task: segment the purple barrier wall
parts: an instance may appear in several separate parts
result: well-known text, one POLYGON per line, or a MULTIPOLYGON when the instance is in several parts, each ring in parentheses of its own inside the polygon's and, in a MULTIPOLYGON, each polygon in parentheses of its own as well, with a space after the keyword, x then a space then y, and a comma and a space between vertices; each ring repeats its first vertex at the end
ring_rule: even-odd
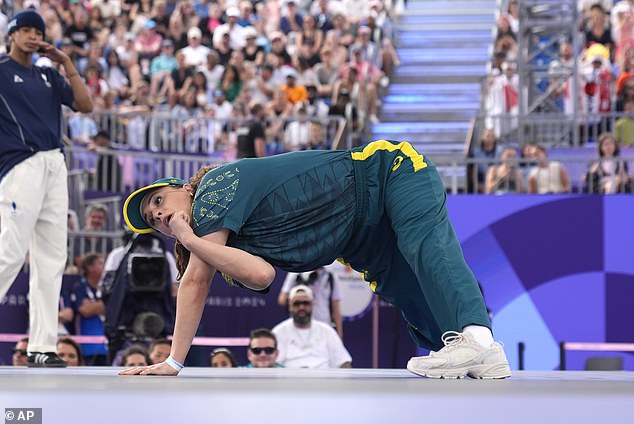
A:
MULTIPOLYGON (((533 370, 557 369, 559 362, 558 342, 634 342, 634 312, 629 305, 634 297, 634 221, 634 197, 629 195, 601 196, 449 196, 448 208, 467 260, 483 288, 487 304, 492 311, 495 336, 504 342, 513 369, 518 367, 517 342, 526 343, 525 368, 533 370)), ((275 301, 285 273, 279 272, 270 294, 262 296, 229 286, 218 277, 214 280, 198 336, 244 337, 255 327, 272 327, 288 315, 275 301)), ((382 301, 380 307, 380 346, 379 367, 404 367, 414 348, 399 312, 382 301)), ((372 314, 369 310, 344 323, 345 341, 356 367, 370 367, 372 314)), ((26 279, 22 276, 0 305, 0 333, 24 332, 27 324, 26 279)), ((634 370, 634 357, 630 354, 586 352, 568 352, 567 357, 568 369, 583 369, 585 360, 591 356, 624 356, 626 369, 634 370)), ((189 364, 206 364, 210 347, 196 347, 188 359, 189 364)), ((11 343, 0 343, 0 360, 10 361, 11 343)), ((244 348, 234 348, 241 363, 246 361, 244 348)))

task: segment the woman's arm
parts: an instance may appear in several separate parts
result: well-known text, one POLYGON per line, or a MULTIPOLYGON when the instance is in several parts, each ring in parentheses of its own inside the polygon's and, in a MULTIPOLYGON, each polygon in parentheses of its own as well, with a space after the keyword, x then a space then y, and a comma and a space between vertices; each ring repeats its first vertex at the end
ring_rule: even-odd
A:
POLYGON ((261 258, 239 249, 226 246, 230 231, 224 228, 202 237, 196 235, 189 223, 190 217, 183 212, 177 212, 172 217, 169 223, 169 228, 172 236, 178 239, 186 249, 199 258, 209 266, 239 281, 254 290, 262 290, 269 286, 275 276, 275 269, 267 262, 261 258))
POLYGON ((171 356, 181 363, 184 363, 186 357, 201 319, 210 285, 215 272, 215 270, 195 255, 191 254, 190 260, 179 287, 177 297, 176 318, 171 350, 171 356))
POLYGON ((188 250, 210 266, 255 290, 262 290, 269 286, 275 277, 275 269, 263 259, 242 250, 225 245, 229 235, 229 230, 223 229, 201 238, 195 235, 192 231, 182 235, 179 239, 188 250))
MULTIPOLYGON (((196 256, 192 254, 178 290, 175 325, 170 356, 182 364, 186 357, 201 319, 209 289, 215 270, 196 256)), ((133 367, 120 372, 119 375, 177 375, 178 371, 166 362, 162 362, 146 367, 133 367)))

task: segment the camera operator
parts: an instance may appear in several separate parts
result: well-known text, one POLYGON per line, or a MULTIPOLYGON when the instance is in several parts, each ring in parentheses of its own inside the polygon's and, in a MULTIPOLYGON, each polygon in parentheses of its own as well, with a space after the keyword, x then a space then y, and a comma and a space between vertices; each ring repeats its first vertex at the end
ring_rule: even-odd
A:
POLYGON ((174 299, 177 289, 177 270, 173 255, 166 250, 164 241, 154 234, 141 234, 133 235, 129 233, 124 235, 125 246, 115 249, 109 254, 105 264, 101 284, 104 301, 106 305, 105 332, 109 342, 108 351, 109 361, 117 362, 122 351, 132 344, 149 344, 154 338, 168 336, 173 330, 175 315, 175 304, 174 299))

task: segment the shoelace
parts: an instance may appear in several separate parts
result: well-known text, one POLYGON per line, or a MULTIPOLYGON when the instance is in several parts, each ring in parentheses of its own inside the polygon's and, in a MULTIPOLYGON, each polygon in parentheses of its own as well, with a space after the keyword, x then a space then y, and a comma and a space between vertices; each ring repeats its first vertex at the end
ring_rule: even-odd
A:
POLYGON ((429 356, 433 356, 441 351, 445 351, 451 350, 463 341, 463 334, 456 331, 446 331, 441 337, 442 342, 446 346, 437 352, 431 352, 429 356))

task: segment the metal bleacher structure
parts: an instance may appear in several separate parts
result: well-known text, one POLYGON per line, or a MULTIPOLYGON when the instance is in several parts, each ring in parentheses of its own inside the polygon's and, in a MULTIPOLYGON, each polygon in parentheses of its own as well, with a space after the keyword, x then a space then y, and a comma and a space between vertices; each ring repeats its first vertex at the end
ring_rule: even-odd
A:
POLYGON ((381 122, 373 125, 373 139, 406 140, 436 158, 449 158, 462 157, 466 137, 469 131, 470 121, 478 115, 481 101, 481 83, 487 72, 486 64, 490 56, 489 48, 493 40, 492 30, 495 26, 496 0, 409 0, 405 11, 395 21, 396 37, 395 44, 401 63, 395 70, 382 105, 381 122))

